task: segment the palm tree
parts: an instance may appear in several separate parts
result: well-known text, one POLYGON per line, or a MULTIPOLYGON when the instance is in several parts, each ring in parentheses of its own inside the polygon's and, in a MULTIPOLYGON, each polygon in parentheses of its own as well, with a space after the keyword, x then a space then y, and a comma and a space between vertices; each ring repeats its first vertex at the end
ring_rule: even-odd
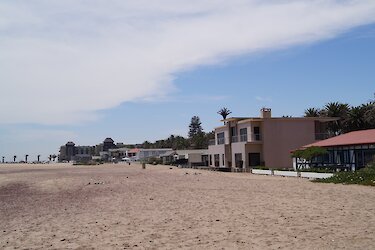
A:
POLYGON ((37 155, 37 161, 40 162, 40 156, 42 155, 37 155))
POLYGON ((28 160, 28 156, 30 155, 26 154, 25 157, 25 161, 27 164, 28 160))
POLYGON ((14 161, 15 163, 17 156, 16 155, 13 156, 14 161))
POLYGON ((328 125, 328 130, 336 135, 341 133, 343 129, 343 122, 346 119, 350 106, 347 104, 336 102, 330 102, 325 105, 323 110, 322 111, 322 115, 328 117, 335 117, 340 118, 340 120, 333 122, 328 125))
POLYGON ((55 161, 57 157, 54 153, 52 156, 53 161, 55 162, 55 161))
POLYGON ((6 162, 5 161, 5 158, 6 157, 2 156, 2 163, 6 162))
POLYGON ((52 159, 52 155, 51 156, 50 154, 48 158, 50 162, 52 159))
POLYGON ((365 109, 363 106, 356 106, 358 107, 353 107, 348 111, 347 116, 343 122, 343 131, 346 132, 361 130, 366 128, 365 115, 366 110, 365 109))
POLYGON ((371 102, 369 103, 361 105, 364 107, 365 111, 364 118, 366 123, 366 127, 367 129, 371 129, 375 128, 375 102, 371 102))
POLYGON ((321 114, 321 110, 316 108, 309 108, 305 110, 304 115, 306 117, 319 117, 321 114))
MULTIPOLYGON (((217 113, 223 117, 223 121, 224 120, 226 119, 228 115, 232 113, 228 108, 224 107, 220 109, 217 113)), ((225 120, 224 123, 225 125, 225 120)))

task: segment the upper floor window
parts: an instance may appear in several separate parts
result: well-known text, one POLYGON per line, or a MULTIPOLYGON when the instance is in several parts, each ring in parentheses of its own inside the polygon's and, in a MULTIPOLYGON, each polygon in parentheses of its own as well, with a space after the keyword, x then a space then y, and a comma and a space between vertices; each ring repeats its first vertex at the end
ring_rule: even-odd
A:
POLYGON ((240 141, 244 142, 242 141, 247 141, 247 128, 244 128, 240 129, 240 141))
POLYGON ((217 133, 217 143, 218 145, 226 143, 225 142, 224 132, 220 132, 222 133, 217 133))

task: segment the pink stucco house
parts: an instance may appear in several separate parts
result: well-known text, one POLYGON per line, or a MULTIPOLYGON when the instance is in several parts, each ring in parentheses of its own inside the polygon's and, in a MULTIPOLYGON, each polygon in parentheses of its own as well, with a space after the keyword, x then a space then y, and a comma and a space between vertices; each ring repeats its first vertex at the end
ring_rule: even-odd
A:
POLYGON ((248 169, 257 166, 264 166, 272 168, 292 168, 293 162, 289 152, 304 145, 328 138, 327 127, 327 122, 332 122, 337 120, 337 118, 323 117, 301 117, 297 118, 291 117, 271 117, 271 109, 267 108, 263 108, 259 117, 238 117, 228 118, 224 120, 224 126, 215 128, 215 140, 210 141, 208 153, 209 155, 209 166, 219 168, 235 169, 240 170, 248 169))

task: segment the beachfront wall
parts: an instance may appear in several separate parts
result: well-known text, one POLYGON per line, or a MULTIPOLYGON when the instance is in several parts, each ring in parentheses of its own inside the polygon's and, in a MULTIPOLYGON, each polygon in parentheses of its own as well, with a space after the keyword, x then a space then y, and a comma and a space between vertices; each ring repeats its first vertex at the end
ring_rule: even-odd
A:
POLYGON ((293 160, 291 157, 291 151, 304 145, 315 142, 315 120, 310 120, 281 118, 279 119, 264 119, 263 124, 263 149, 265 165, 274 168, 289 168, 293 166, 293 160))

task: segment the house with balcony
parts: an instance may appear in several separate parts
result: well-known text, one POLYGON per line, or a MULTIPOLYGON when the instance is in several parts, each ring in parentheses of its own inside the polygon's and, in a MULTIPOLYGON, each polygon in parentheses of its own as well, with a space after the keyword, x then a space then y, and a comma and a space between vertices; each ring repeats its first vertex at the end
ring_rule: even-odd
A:
POLYGON ((234 117, 223 120, 224 126, 215 128, 215 139, 210 141, 208 152, 209 156, 209 166, 219 168, 234 170, 243 170, 259 166, 264 166, 272 168, 293 168, 293 161, 290 155, 291 151, 304 145, 313 143, 319 140, 325 139, 331 136, 327 130, 327 123, 338 121, 338 118, 322 117, 271 117, 271 109, 267 108, 263 108, 260 113, 260 117, 234 117))

